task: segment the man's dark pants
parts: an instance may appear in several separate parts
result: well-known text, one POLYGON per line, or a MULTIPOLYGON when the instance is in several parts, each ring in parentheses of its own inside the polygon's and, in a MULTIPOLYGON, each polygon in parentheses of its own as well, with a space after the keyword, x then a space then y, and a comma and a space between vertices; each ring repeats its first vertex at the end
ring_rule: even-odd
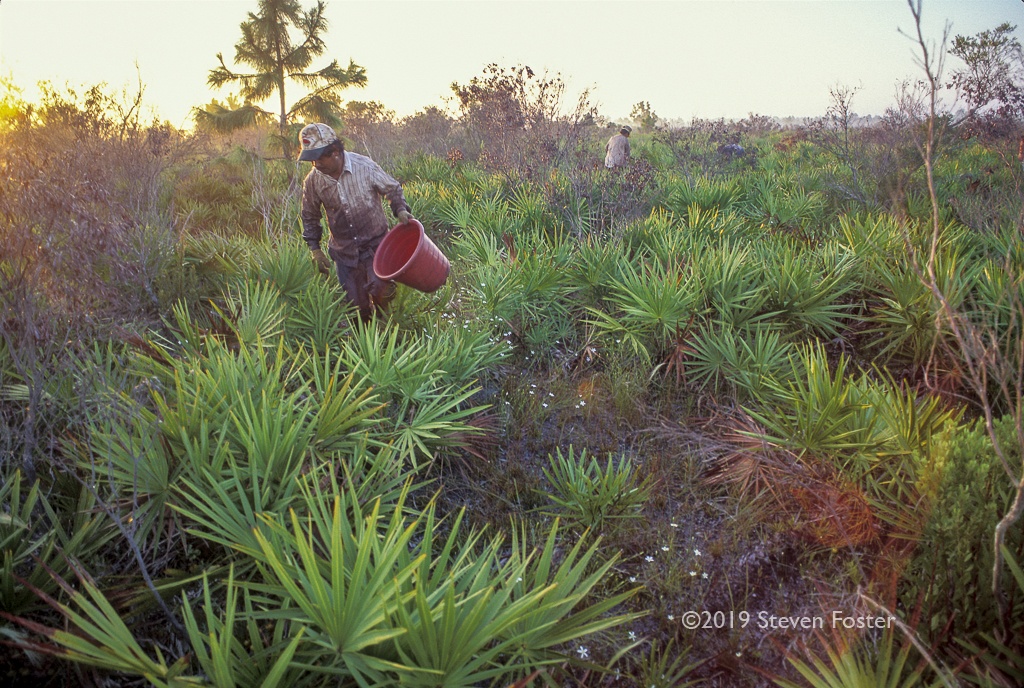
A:
POLYGON ((396 290, 396 283, 380 280, 375 274, 372 266, 375 247, 360 250, 359 261, 356 266, 347 266, 338 260, 334 261, 336 266, 339 283, 345 290, 350 301, 358 307, 361 319, 365 322, 371 318, 374 307, 383 310, 393 298, 396 290))

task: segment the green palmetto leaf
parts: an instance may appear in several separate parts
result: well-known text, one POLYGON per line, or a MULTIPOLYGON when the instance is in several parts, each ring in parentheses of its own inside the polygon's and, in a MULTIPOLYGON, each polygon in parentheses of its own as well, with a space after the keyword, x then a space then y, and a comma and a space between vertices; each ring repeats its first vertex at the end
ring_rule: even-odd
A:
POLYGON ((263 527, 259 517, 263 513, 282 514, 293 505, 299 494, 299 476, 302 469, 301 456, 276 457, 272 455, 267 457, 271 464, 265 466, 228 454, 223 469, 216 471, 206 468, 192 471, 189 476, 181 479, 176 487, 177 498, 171 507, 194 522, 190 531, 200 537, 251 557, 258 557, 260 550, 255 531, 263 527))
POLYGON ((574 522, 582 529, 600 530, 605 521, 638 517, 649 493, 651 482, 638 479, 631 461, 623 455, 616 465, 610 455, 604 467, 584 450, 577 456, 571 444, 564 455, 559 447, 554 455, 548 454, 549 465, 542 469, 551 485, 552 492, 544 491, 547 497, 557 508, 558 512, 574 522))
POLYGON ((398 412, 392 441, 396 451, 417 466, 421 457, 433 460, 435 450, 447 446, 460 446, 452 438, 456 436, 479 434, 481 429, 462 421, 489 407, 484 405, 462 407, 464 403, 478 392, 479 388, 467 386, 460 389, 452 386, 441 387, 430 385, 419 390, 413 399, 404 400, 397 405, 398 412))
POLYGON ((235 445, 243 450, 250 465, 277 478, 280 471, 285 471, 306 453, 313 439, 315 429, 311 418, 312 406, 303 387, 292 394, 278 399, 269 398, 265 389, 259 398, 245 397, 239 399, 230 414, 233 430, 229 435, 235 445))
POLYGON ((773 386, 773 382, 789 372, 790 366, 791 345, 781 338, 780 333, 758 329, 751 332, 738 331, 723 323, 719 328, 702 326, 688 342, 692 349, 690 358, 686 363, 687 377, 695 384, 702 388, 709 386, 718 390, 727 384, 746 395, 761 399, 773 386))
POLYGON ((70 564, 79 579, 79 590, 74 589, 69 583, 50 569, 49 574, 69 598, 71 604, 62 604, 37 588, 33 588, 35 594, 57 611, 76 632, 50 627, 2 612, 1 616, 45 637, 51 645, 25 640, 19 644, 26 650, 50 654, 81 664, 142 677, 160 688, 189 685, 202 685, 199 680, 180 675, 187 667, 187 659, 183 658, 172 665, 168 664, 158 648, 154 660, 141 646, 120 616, 91 578, 78 565, 70 564))
POLYGON ((357 429, 370 429, 379 423, 380 419, 375 417, 386 406, 382 404, 373 405, 376 398, 371 389, 360 390, 361 385, 353 386, 354 374, 350 375, 340 382, 335 378, 330 379, 319 400, 314 434, 312 439, 320 452, 335 451, 352 447, 354 441, 358 441, 357 429))
POLYGON ((617 274, 617 266, 622 254, 621 246, 615 242, 604 240, 588 235, 581 240, 577 252, 577 257, 571 267, 571 287, 579 292, 590 306, 595 306, 607 298, 609 281, 617 274))
POLYGON ((211 685, 221 688, 274 688, 279 685, 296 685, 296 672, 291 670, 291 660, 303 639, 304 628, 290 629, 291 637, 287 635, 285 622, 277 622, 269 643, 253 617, 251 601, 246 593, 246 617, 244 621, 248 636, 248 650, 244 641, 236 635, 237 607, 239 587, 235 584, 233 566, 225 583, 226 599, 215 604, 209 580, 204 573, 202 605, 205 625, 202 629, 187 598, 183 597, 182 607, 185 627, 197 661, 211 685), (223 618, 217 615, 218 609, 223 609, 223 618))
POLYGON ((707 248, 699 253, 700 257, 694 268, 698 282, 701 286, 703 299, 714 318, 735 328, 765 324, 774 314, 764 310, 767 299, 767 290, 761 279, 763 267, 753 259, 752 252, 747 248, 724 246, 720 248, 707 248))
MULTIPOLYGON (((511 602, 512 588, 495 586, 490 568, 494 565, 495 553, 492 545, 478 557, 470 569, 463 571, 463 577, 471 582, 457 593, 455 580, 449 579, 428 598, 425 586, 417 586, 412 606, 399 605, 395 621, 407 631, 399 640, 397 647, 404 663, 415 670, 403 682, 409 685, 432 686, 471 686, 509 673, 509 667, 501 660, 510 648, 510 640, 498 640, 517 619, 522 610, 543 595, 543 591, 536 591, 520 600, 511 602)), ((522 573, 522 566, 510 573, 522 573)))
POLYGON ((250 273, 256 282, 265 281, 274 285, 283 296, 289 299, 295 299, 312 285, 325 282, 325 280, 315 279, 317 273, 311 264, 309 250, 305 243, 300 241, 283 241, 278 245, 267 243, 258 244, 253 251, 253 268, 250 273))
POLYGON ((740 201, 743 196, 743 191, 736 180, 721 179, 712 179, 704 176, 696 178, 692 184, 684 183, 674 185, 668 195, 668 204, 678 215, 685 216, 691 206, 697 206, 703 209, 719 209, 726 210, 740 201))
POLYGON ((497 238, 492 232, 485 232, 472 227, 473 221, 473 205, 469 199, 461 198, 453 198, 450 203, 443 207, 442 215, 446 222, 456 228, 464 231, 456 245, 461 248, 464 242, 475 249, 472 254, 482 257, 488 255, 480 251, 480 246, 487 246, 481 240, 486 238, 493 247, 495 257, 497 253, 497 238))
POLYGON ((389 672, 404 671, 402 665, 379 656, 380 647, 402 634, 404 630, 390 626, 389 619, 401 602, 396 591, 414 572, 416 561, 400 569, 396 566, 403 550, 408 548, 416 524, 405 525, 401 508, 395 508, 390 519, 382 517, 379 500, 365 516, 357 512, 353 519, 336 495, 332 505, 308 504, 309 514, 303 519, 291 511, 291 529, 269 517, 263 519, 271 533, 256 532, 268 584, 257 587, 265 593, 277 588, 294 606, 266 614, 275 618, 288 618, 308 628, 309 647, 301 648, 298 660, 301 666, 334 668, 339 675, 349 677, 361 686, 380 685, 389 672))
POLYGON ((875 450, 881 443, 874 431, 877 417, 864 418, 867 425, 856 422, 858 412, 862 411, 866 403, 857 393, 854 382, 847 377, 846 371, 849 361, 845 356, 840 356, 833 371, 823 347, 805 347, 799 355, 790 357, 793 377, 786 381, 771 385, 759 401, 766 406, 761 409, 746 409, 750 416, 767 430, 767 441, 803 454, 837 454, 875 450))
POLYGON ((443 362, 434 355, 425 351, 423 342, 416 337, 401 339, 401 332, 394 326, 381 330, 371 325, 357 325, 351 336, 344 341, 339 355, 346 368, 375 386, 380 392, 399 398, 410 398, 443 370, 443 362))
POLYGON ((525 227, 540 228, 544 227, 548 213, 548 205, 544 197, 539 191, 524 183, 513 190, 510 200, 510 207, 523 221, 525 227))
POLYGON ((651 350, 651 345, 643 331, 636 331, 640 328, 630 329, 620 318, 595 308, 588 307, 587 311, 593 318, 585 322, 594 327, 595 331, 600 334, 606 339, 613 339, 624 348, 631 351, 640 361, 646 368, 652 364, 654 355, 651 350))
POLYGON ((879 355, 884 362, 894 357, 909 358, 914 365, 924 363, 931 354, 942 333, 938 313, 937 305, 931 292, 912 270, 902 265, 883 265, 876 270, 880 299, 867 319, 873 326, 866 332, 875 336, 881 348, 879 355))
POLYGON ((95 493, 84 487, 80 488, 78 498, 71 506, 70 516, 47 496, 36 481, 26 492, 22 471, 14 470, 0 480, 0 503, 5 511, 0 516, 0 611, 12 614, 23 614, 39 606, 40 599, 34 589, 53 594, 57 585, 52 573, 60 576, 67 575, 70 568, 69 557, 90 558, 107 546, 117 532, 97 510, 95 493))
POLYGON ((509 352, 509 344, 502 338, 504 333, 494 331, 493 327, 482 327, 480 323, 470 327, 452 327, 440 322, 433 331, 423 333, 424 355, 443 363, 443 370, 439 370, 437 379, 440 383, 462 386, 472 383, 507 357, 509 352))
POLYGON ((784 249, 778 259, 767 262, 765 273, 765 284, 768 289, 766 307, 775 314, 798 328, 814 334, 835 337, 841 329, 842 320, 850 315, 851 307, 842 301, 853 286, 852 281, 847 281, 846 274, 852 265, 853 257, 848 258, 828 271, 823 271, 819 266, 816 258, 784 249))
POLYGON ((514 589, 513 600, 531 600, 519 610, 516 620, 502 636, 512 644, 511 658, 531 667, 555 664, 566 660, 558 649, 566 644, 609 629, 643 616, 644 612, 613 614, 617 607, 639 592, 638 588, 602 597, 598 602, 587 603, 589 595, 616 562, 617 555, 599 563, 594 561, 599 551, 599 538, 584 548, 586 538, 577 538, 572 548, 556 561, 559 523, 556 519, 542 547, 532 552, 525 535, 513 530, 511 553, 508 565, 513 573, 522 563, 527 565, 522 574, 507 577, 507 584, 514 589), (547 590, 542 596, 534 596, 537 590, 547 590))
POLYGON ((124 521, 137 544, 158 547, 169 523, 177 520, 168 510, 173 484, 182 473, 182 466, 160 440, 160 436, 151 423, 137 415, 129 425, 107 420, 91 423, 89 430, 88 450, 75 446, 79 468, 89 477, 92 485, 105 484, 110 490, 114 501, 126 511, 124 521))
MULTIPOLYGON (((896 631, 887 629, 879 646, 874 651, 858 646, 841 649, 826 647, 828 662, 815 655, 810 655, 810 665, 797 658, 789 658, 790 662, 813 688, 909 688, 922 684, 922 669, 910 670, 907 664, 913 645, 908 641, 897 651, 893 644, 896 631)), ((783 679, 775 679, 776 684, 784 688, 800 688, 799 684, 783 679)))
POLYGON ((674 268, 668 268, 659 262, 636 269, 630 264, 622 264, 620 277, 612 280, 608 301, 614 312, 623 322, 624 327, 638 337, 646 338, 655 346, 664 346, 677 331, 687 323, 696 304, 698 292, 696 287, 684 272, 674 268))
POLYGON ((284 333, 284 306, 280 290, 274 285, 267 281, 260 282, 247 280, 235 289, 228 289, 225 294, 225 311, 217 310, 241 343, 248 345, 259 345, 268 346, 284 333))

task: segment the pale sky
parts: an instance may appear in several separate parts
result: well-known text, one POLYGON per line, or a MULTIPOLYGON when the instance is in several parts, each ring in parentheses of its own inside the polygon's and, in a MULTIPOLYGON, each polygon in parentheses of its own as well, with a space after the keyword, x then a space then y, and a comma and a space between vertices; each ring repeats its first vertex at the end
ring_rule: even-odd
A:
MULTIPOLYGON (((492 61, 502 66, 528 65, 537 72, 559 73, 568 85, 566 100, 573 102, 583 88, 590 88, 601 115, 623 120, 638 101, 647 101, 661 118, 741 118, 753 113, 777 116, 820 116, 828 106, 831 86, 860 87, 852 106, 859 115, 880 114, 893 102, 897 82, 922 75, 914 63, 916 46, 898 30, 913 34, 913 20, 905 0, 672 0, 623 2, 612 0, 327 0, 327 54, 312 64, 317 69, 336 57, 343 66, 351 59, 367 69, 368 87, 346 91, 348 100, 379 100, 402 117, 429 106, 445 107, 451 96, 451 82, 466 83, 492 61)), ((34 85, 42 79, 79 88, 104 81, 113 88, 135 87, 137 66, 145 87, 146 113, 188 127, 190 109, 229 92, 209 90, 205 82, 221 51, 231 67, 240 24, 257 6, 257 0, 0 0, 0 76, 11 77, 30 101, 39 94, 34 85)), ((1008 20, 1018 27, 1016 34, 1024 44, 1024 4, 1019 0, 923 0, 925 35, 937 44, 948 21, 952 34, 972 35, 1008 20)), ((961 63, 949 56, 946 73, 961 63)))

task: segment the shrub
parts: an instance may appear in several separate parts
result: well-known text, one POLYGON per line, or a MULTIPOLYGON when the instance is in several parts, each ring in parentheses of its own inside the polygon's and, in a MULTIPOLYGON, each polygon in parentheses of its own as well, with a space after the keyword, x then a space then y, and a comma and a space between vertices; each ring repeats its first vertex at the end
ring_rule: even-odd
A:
MULTIPOLYGON (((937 641, 944 637, 979 640, 979 633, 989 633, 1000 624, 997 606, 991 591, 991 574, 993 565, 992 536, 996 525, 1008 510, 1015 493, 981 419, 960 428, 947 428, 944 438, 946 457, 942 470, 939 494, 913 560, 905 575, 901 597, 909 607, 921 600, 923 611, 923 626, 930 639, 937 641)), ((1017 429, 1011 416, 994 421, 993 427, 1010 465, 1021 465, 1017 429)), ((1024 555, 1024 530, 1018 527, 1007 532, 1006 545, 1010 554, 1019 561, 1024 555)), ((1007 605, 1012 618, 1020 618, 1024 611, 1024 600, 1019 591, 1010 590, 1007 605)))

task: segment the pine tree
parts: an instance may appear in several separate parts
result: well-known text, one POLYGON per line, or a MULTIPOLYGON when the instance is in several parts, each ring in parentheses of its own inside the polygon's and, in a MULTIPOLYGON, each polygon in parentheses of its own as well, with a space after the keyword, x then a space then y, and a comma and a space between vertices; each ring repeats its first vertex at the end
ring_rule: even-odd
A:
POLYGON ((325 3, 321 0, 310 10, 304 11, 297 0, 259 0, 259 10, 240 24, 242 38, 235 46, 235 63, 245 65, 252 70, 248 73, 240 73, 228 68, 221 52, 216 56, 220 64, 209 72, 208 85, 217 88, 237 84, 243 104, 235 108, 216 106, 194 111, 197 123, 221 131, 229 131, 255 124, 277 122, 283 158, 292 159, 295 136, 290 132, 298 119, 323 122, 336 126, 340 124, 340 91, 352 86, 363 87, 366 83, 365 69, 351 61, 347 68, 341 68, 337 60, 317 71, 308 71, 312 62, 327 50, 322 36, 326 31, 325 3), (288 108, 285 88, 291 81, 307 92, 288 108), (278 109, 276 113, 258 106, 277 92, 278 109), (295 34, 301 40, 292 40, 295 34))

